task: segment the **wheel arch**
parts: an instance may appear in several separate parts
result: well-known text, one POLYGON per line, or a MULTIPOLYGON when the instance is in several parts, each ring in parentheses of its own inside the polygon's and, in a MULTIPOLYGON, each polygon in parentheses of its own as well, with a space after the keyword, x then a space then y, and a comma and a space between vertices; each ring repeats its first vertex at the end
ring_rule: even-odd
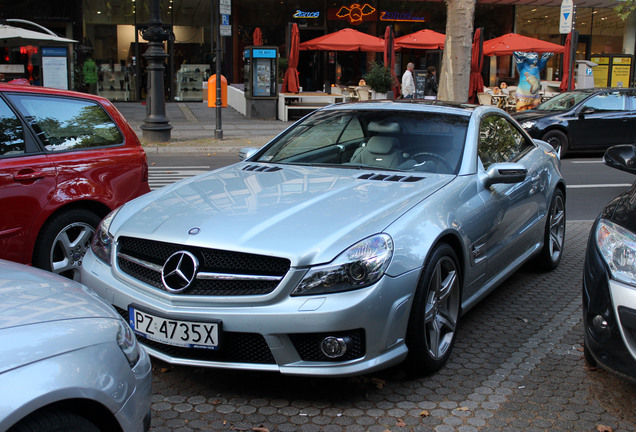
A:
POLYGON ((439 236, 431 245, 422 266, 420 273, 420 279, 425 270, 426 264, 430 258, 433 251, 441 244, 446 244, 452 248, 455 253, 458 260, 458 265, 461 271, 460 278, 460 315, 462 312, 461 301, 463 293, 464 283, 464 277, 467 272, 466 266, 468 262, 468 258, 459 233, 455 231, 446 231, 439 236))
POLYGON ((551 125, 544 130, 541 134, 541 138, 538 138, 543 140, 543 137, 547 134, 551 132, 556 131, 563 133, 568 141, 568 147, 571 143, 571 139, 567 129, 563 126, 558 124, 554 125, 551 125))

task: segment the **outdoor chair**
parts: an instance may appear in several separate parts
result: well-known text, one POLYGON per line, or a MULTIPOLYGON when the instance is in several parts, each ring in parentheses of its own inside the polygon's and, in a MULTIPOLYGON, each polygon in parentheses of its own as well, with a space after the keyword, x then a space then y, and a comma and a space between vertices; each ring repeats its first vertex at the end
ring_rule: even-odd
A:
POLYGON ((340 85, 336 86, 339 88, 343 97, 345 102, 352 101, 357 101, 358 99, 358 94, 354 91, 353 90, 345 86, 340 85))

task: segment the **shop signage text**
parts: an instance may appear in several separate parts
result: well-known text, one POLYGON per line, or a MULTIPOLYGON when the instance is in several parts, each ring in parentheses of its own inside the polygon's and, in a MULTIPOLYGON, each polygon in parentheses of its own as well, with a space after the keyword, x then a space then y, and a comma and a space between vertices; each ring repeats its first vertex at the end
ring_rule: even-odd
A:
POLYGON ((293 16, 293 18, 301 19, 306 18, 319 18, 321 12, 317 11, 312 12, 310 11, 305 11, 297 10, 293 16))
POLYGON ((410 12, 402 12, 380 11, 380 21, 388 21, 411 22, 425 22, 429 21, 428 16, 417 16, 410 12))

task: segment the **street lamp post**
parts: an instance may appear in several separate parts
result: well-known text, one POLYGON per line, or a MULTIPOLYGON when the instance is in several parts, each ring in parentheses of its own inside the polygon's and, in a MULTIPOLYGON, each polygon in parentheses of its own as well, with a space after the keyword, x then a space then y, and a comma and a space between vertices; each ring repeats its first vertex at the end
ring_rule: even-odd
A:
POLYGON ((163 42, 168 39, 169 34, 163 27, 160 14, 160 0, 150 0, 150 15, 149 26, 142 32, 142 36, 148 43, 148 48, 142 56, 148 61, 147 74, 146 116, 141 127, 143 139, 153 142, 165 142, 170 140, 172 126, 167 117, 164 90, 164 61, 168 56, 163 47, 163 42))

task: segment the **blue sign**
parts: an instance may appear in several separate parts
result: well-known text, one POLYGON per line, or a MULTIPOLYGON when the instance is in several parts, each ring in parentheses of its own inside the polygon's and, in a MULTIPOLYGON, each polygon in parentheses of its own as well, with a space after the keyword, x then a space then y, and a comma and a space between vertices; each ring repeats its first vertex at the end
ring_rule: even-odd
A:
POLYGON ((64 47, 42 47, 42 55, 44 56, 55 57, 66 57, 67 55, 67 49, 64 47))
POLYGON ((230 16, 226 14, 222 14, 224 15, 221 15, 221 25, 230 25, 230 16))
POLYGON ((253 49, 253 58, 276 58, 276 50, 274 49, 253 49))

